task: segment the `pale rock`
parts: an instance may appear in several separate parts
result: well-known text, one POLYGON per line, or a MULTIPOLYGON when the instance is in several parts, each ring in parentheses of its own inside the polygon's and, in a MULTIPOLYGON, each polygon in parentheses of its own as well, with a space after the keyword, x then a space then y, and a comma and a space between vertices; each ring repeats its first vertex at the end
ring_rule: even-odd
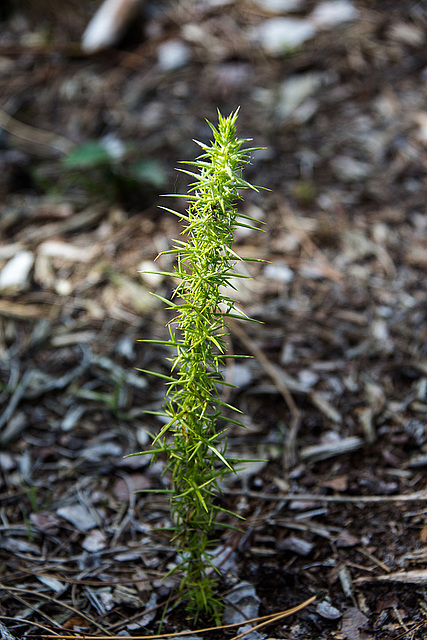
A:
POLYGON ((210 7, 216 7, 225 6, 233 3, 236 0, 202 0, 202 4, 203 3, 210 7))
POLYGON ((114 278, 114 285, 110 290, 104 289, 104 304, 110 304, 109 296, 117 304, 121 305, 126 308, 130 308, 138 313, 146 313, 156 305, 156 299, 150 293, 146 287, 123 275, 116 274, 114 278))
POLYGON ((160 45, 157 52, 159 66, 162 71, 172 71, 182 67, 190 60, 190 51, 188 46, 180 40, 176 39, 167 41, 160 45))
POLYGON ((403 22, 395 22, 390 28, 387 35, 391 40, 395 40, 404 44, 415 47, 421 47, 425 40, 425 30, 420 26, 414 24, 403 22))
POLYGON ((249 631, 253 628, 248 624, 238 628, 238 633, 239 637, 241 633, 243 636, 244 634, 245 640, 263 640, 267 638, 267 634, 263 633, 259 633, 259 632, 255 630, 253 631, 249 631))
POLYGON ((97 523, 94 513, 90 511, 84 506, 79 504, 61 507, 56 512, 57 515, 71 523, 74 527, 80 531, 87 531, 96 527, 97 523))
POLYGON ((82 453, 82 459, 92 462, 96 462, 101 460, 106 457, 113 458, 120 458, 123 454, 123 449, 118 443, 110 441, 104 442, 97 442, 85 448, 82 453))
POLYGON ((57 535, 59 529, 60 521, 54 513, 47 511, 43 511, 39 512, 30 514, 29 519, 32 526, 37 530, 47 535, 57 535))
POLYGON ((154 261, 144 260, 139 264, 138 269, 142 280, 151 288, 155 289, 163 282, 164 276, 158 273, 159 267, 154 261))
POLYGON ((140 124, 148 130, 154 130, 160 127, 162 122, 165 118, 165 105, 159 101, 155 100, 145 105, 139 117, 140 119, 140 124))
POLYGON ((342 615, 340 611, 336 608, 331 605, 331 604, 324 600, 318 603, 316 609, 317 614, 326 619, 334 620, 340 618, 342 615))
POLYGON ((253 460, 245 463, 244 467, 239 467, 235 470, 235 474, 232 478, 237 478, 244 483, 248 481, 250 477, 255 476, 264 468, 266 464, 266 460, 253 460))
POLYGON ((70 281, 65 279, 57 279, 54 287, 57 294, 63 297, 67 297, 68 296, 72 293, 73 289, 72 285, 70 281))
POLYGON ((168 639, 171 640, 203 640, 202 636, 190 635, 190 633, 189 631, 189 635, 179 636, 172 636, 168 639))
POLYGON ((349 0, 328 0, 318 4, 309 17, 317 29, 330 29, 343 23, 355 20, 359 16, 359 12, 349 0))
POLYGON ((225 374, 226 382, 235 386, 239 388, 249 385, 253 380, 253 376, 249 365, 248 364, 236 362, 227 369, 225 374))
MULTIPOLYGON (((368 619, 360 610, 355 607, 350 607, 345 610, 342 617, 342 624, 341 626, 342 634, 345 638, 357 640, 362 637, 359 630, 367 625, 368 619)), ((340 574, 340 578, 343 590, 346 596, 354 598, 351 577, 350 575, 348 578, 349 585, 343 584, 343 580, 340 574)), ((346 565, 342 565, 342 569, 346 569, 346 565)), ((386 576, 388 580, 390 576, 386 576)), ((362 634, 366 636, 370 634, 362 634)), ((424 579, 423 583, 425 583, 424 579)))
POLYGON ((113 496, 121 503, 128 502, 131 496, 136 491, 141 491, 151 489, 151 482, 143 473, 133 473, 133 474, 129 474, 125 477, 118 478, 114 484, 112 491, 113 496))
POLYGON ((15 537, 13 538, 8 538, 4 536, 0 538, 0 549, 8 551, 12 554, 20 553, 29 554, 40 556, 41 554, 41 550, 39 545, 30 542, 26 540, 15 537))
POLYGON ((223 575, 228 574, 235 576, 238 574, 238 570, 236 553, 234 552, 232 547, 228 546, 221 546, 212 551, 211 557, 212 565, 216 567, 223 575))
POLYGON ((380 305, 376 307, 376 313, 377 313, 379 317, 387 319, 392 317, 394 312, 392 308, 388 306, 384 305, 380 305))
POLYGON ((75 405, 70 407, 67 411, 60 424, 61 431, 67 432, 72 430, 76 424, 80 419, 85 412, 85 407, 82 405, 75 405))
POLYGON ((334 175, 340 180, 347 183, 363 181, 369 176, 372 168, 368 163, 358 160, 350 156, 340 155, 331 160, 331 165, 334 175))
POLYGON ((385 91, 372 101, 372 104, 376 113, 380 116, 382 120, 390 120, 394 118, 398 117, 399 111, 399 105, 395 98, 385 91))
POLYGON ((250 619, 255 618, 258 614, 260 604, 260 600, 255 591, 255 587, 246 581, 242 581, 231 590, 224 598, 226 605, 223 616, 223 624, 232 624, 243 623, 250 619))
POLYGON ((82 37, 82 50, 86 53, 94 53, 98 51, 109 47, 115 44, 123 34, 130 22, 140 4, 140 0, 104 0, 90 21, 82 37))
POLYGON ((311 100, 309 104, 309 113, 305 113, 305 111, 301 109, 302 105, 307 104, 309 99, 321 86, 325 79, 325 73, 310 72, 309 73, 293 76, 288 79, 281 85, 279 93, 279 99, 276 108, 276 116, 281 120, 286 120, 291 117, 293 117, 300 122, 306 121, 313 113, 313 107, 317 108, 317 103, 311 100))
POLYGON ((218 89, 223 95, 227 95, 230 93, 236 93, 239 89, 247 87, 249 81, 251 80, 252 76, 250 65, 244 62, 237 62, 229 61, 217 65, 212 70, 212 81, 218 89))
POLYGON ((95 246, 84 248, 80 247, 58 240, 46 240, 38 247, 38 256, 46 256, 52 258, 61 258, 73 262, 89 262, 93 257, 97 250, 95 246))
POLYGON ((1 246, 0 247, 0 260, 7 260, 15 256, 18 252, 22 250, 22 246, 20 243, 16 242, 17 243, 12 243, 1 246))
POLYGON ((293 119, 295 123, 299 124, 303 124, 309 121, 316 112, 318 108, 318 101, 312 98, 309 98, 302 103, 295 111, 293 115, 293 119))
POLYGON ((157 593, 153 591, 147 601, 146 600, 144 611, 142 617, 138 618, 137 622, 128 624, 126 627, 127 631, 138 630, 140 631, 142 627, 146 627, 156 618, 157 614, 157 606, 158 598, 157 593))
POLYGON ((115 352, 122 357, 132 362, 135 358, 135 354, 134 345, 135 347, 134 339, 127 335, 123 335, 117 342, 115 346, 115 352))
POLYGON ((94 529, 86 536, 82 543, 82 547, 87 551, 91 553, 95 553, 105 548, 107 543, 107 539, 105 533, 98 529, 94 529))
POLYGON ((253 0, 254 4, 255 4, 261 8, 272 13, 284 13, 289 12, 300 11, 303 7, 305 0, 253 0))
POLYGON ((307 20, 294 18, 278 17, 266 20, 256 27, 253 33, 253 40, 260 43, 268 54, 279 57, 295 49, 315 35, 316 29, 313 23, 307 20))
POLYGON ((8 58, 4 56, 0 57, 0 74, 5 75, 10 73, 11 75, 16 69, 16 63, 14 59, 12 58, 8 58))
POLYGON ((5 472, 8 472, 16 468, 16 463, 11 454, 7 452, 4 452, 0 451, 0 469, 5 472))
POLYGON ((106 611, 110 611, 114 608, 115 604, 111 591, 110 586, 105 588, 97 589, 96 594, 102 605, 106 611))
MULTIPOLYGON (((151 440, 149 433, 145 427, 138 427, 136 434, 136 438, 138 442, 138 444, 142 446, 143 447, 148 445, 151 440)), ((138 457, 139 462, 140 460, 139 466, 144 466, 143 462, 140 461, 149 458, 149 456, 140 456, 142 457, 138 457)))
POLYGON ((116 554, 113 557, 114 560, 120 562, 130 562, 137 561, 141 559, 141 555, 140 551, 136 550, 132 550, 134 551, 127 551, 116 554))
POLYGON ((303 539, 296 536, 290 536, 277 543, 277 549, 280 551, 290 551, 304 557, 309 555, 313 549, 314 545, 311 543, 303 539))
POLYGON ((298 376, 299 381, 304 385, 304 387, 310 388, 314 386, 319 380, 319 375, 313 371, 309 369, 304 369, 299 371, 298 376))
POLYGON ((391 353, 393 348, 393 342, 390 337, 387 322, 381 318, 376 318, 371 324, 370 328, 371 334, 381 348, 381 351, 391 353))
POLYGON ((427 145, 427 112, 418 112, 413 115, 413 120, 418 127, 418 129, 415 133, 419 141, 423 144, 427 145))
POLYGON ((188 42, 196 44, 202 45, 206 43, 207 35, 204 29, 197 23, 188 22, 183 25, 181 33, 183 38, 188 42))
POLYGON ((291 282, 294 278, 294 272, 286 264, 276 263, 267 264, 264 269, 264 276, 268 279, 275 280, 280 282, 287 283, 291 282))
POLYGON ((24 251, 18 251, 6 264, 0 272, 0 289, 12 289, 23 290, 28 284, 29 275, 34 263, 34 256, 32 252, 23 250, 24 251))
POLYGON ((38 254, 34 266, 34 281, 38 284, 43 288, 54 288, 56 278, 52 263, 52 259, 48 256, 38 254))
POLYGON ((125 157, 127 150, 126 145, 114 133, 110 132, 104 136, 101 140, 101 144, 106 150, 112 159, 119 161, 125 157))

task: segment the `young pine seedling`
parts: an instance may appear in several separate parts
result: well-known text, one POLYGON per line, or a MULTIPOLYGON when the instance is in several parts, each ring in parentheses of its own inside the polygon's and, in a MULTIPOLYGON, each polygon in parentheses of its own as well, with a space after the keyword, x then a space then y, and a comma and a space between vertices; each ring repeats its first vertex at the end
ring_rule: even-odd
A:
MULTIPOLYGON (((179 589, 180 598, 186 601, 188 611, 196 618, 203 611, 219 623, 222 605, 216 595, 217 570, 211 553, 212 535, 217 516, 222 513, 236 516, 219 505, 219 480, 235 470, 235 465, 246 461, 227 457, 224 422, 223 411, 236 410, 221 399, 221 386, 226 385, 222 373, 227 355, 227 318, 243 318, 235 309, 234 300, 223 293, 236 277, 234 267, 241 259, 232 249, 235 228, 239 226, 253 228, 254 220, 238 213, 236 204, 243 189, 258 189, 242 179, 242 170, 254 148, 242 148, 248 140, 237 138, 235 125, 238 114, 237 110, 228 117, 219 116, 217 128, 208 122, 213 134, 213 141, 208 145, 196 141, 204 153, 193 162, 188 162, 195 170, 181 170, 194 180, 184 198, 189 202, 186 214, 166 209, 183 220, 185 240, 175 240, 173 249, 163 254, 176 254, 177 262, 172 272, 159 272, 179 282, 170 301, 158 296, 175 315, 168 325, 170 336, 167 341, 143 340, 172 348, 170 375, 143 371, 165 379, 168 388, 162 412, 152 412, 166 419, 166 423, 153 441, 153 449, 144 453, 154 453, 154 459, 161 455, 167 459, 166 470, 171 475, 170 508, 174 542, 180 561, 179 570, 182 576, 179 589)), ((227 422, 243 426, 240 422, 226 417, 227 422)))

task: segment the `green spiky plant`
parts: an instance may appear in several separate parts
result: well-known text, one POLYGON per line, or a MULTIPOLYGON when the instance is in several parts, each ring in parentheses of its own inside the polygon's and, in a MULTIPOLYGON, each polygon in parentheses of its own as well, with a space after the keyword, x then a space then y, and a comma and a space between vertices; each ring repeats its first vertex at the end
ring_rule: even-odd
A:
MULTIPOLYGON (((171 375, 153 374, 165 380, 168 388, 162 412, 154 412, 168 420, 153 441, 154 448, 145 453, 154 453, 154 459, 163 454, 167 459, 166 470, 171 474, 170 508, 174 542, 180 559, 181 582, 179 590, 180 598, 187 601, 187 609, 195 618, 203 611, 218 622, 222 607, 215 590, 217 575, 210 551, 216 517, 221 513, 232 514, 218 504, 219 481, 244 461, 227 457, 224 430, 220 425, 224 411, 236 410, 221 399, 221 385, 225 385, 222 372, 227 354, 227 318, 242 318, 242 314, 236 311, 234 300, 224 293, 224 288, 233 286, 231 280, 237 277, 233 267, 242 259, 232 250, 235 227, 240 226, 254 228, 254 219, 239 214, 236 205, 242 189, 258 189, 242 179, 242 170, 254 148, 242 148, 249 141, 236 138, 237 111, 226 118, 219 113, 217 128, 208 122, 213 134, 213 141, 208 145, 195 141, 204 151, 195 161, 186 163, 199 171, 181 170, 194 180, 184 198, 189 201, 186 214, 167 209, 183 221, 186 240, 174 240, 175 246, 164 254, 176 254, 177 262, 172 272, 157 272, 179 281, 171 301, 158 296, 175 314, 169 325, 170 338, 166 341, 142 340, 172 348, 175 355, 169 359, 171 364, 171 375)), ((226 417, 227 422, 241 425, 239 421, 226 417)))

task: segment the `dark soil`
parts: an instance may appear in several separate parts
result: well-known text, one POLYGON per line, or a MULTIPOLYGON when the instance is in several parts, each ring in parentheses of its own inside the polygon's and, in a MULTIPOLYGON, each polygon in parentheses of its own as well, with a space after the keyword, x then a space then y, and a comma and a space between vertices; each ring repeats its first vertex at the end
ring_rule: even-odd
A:
MULTIPOLYGON (((232 324, 229 351, 254 356, 227 366, 226 377, 240 387, 225 399, 242 409, 247 430, 229 429, 231 455, 268 460, 249 466, 224 485, 223 505, 245 517, 241 532, 218 533, 218 546, 224 555, 220 597, 245 580, 260 600, 254 615, 277 614, 317 596, 312 604, 249 637, 318 640, 421 639, 427 637, 427 371, 426 334, 427 15, 424 3, 354 1, 355 18, 322 30, 284 56, 273 55, 252 39, 253 30, 275 15, 260 2, 246 0, 146 2, 119 46, 88 56, 76 45, 97 3, 35 1, 1 6, 0 76, 0 638, 8 640, 59 634, 69 637, 153 635, 158 632, 164 606, 174 595, 175 579, 161 580, 176 560, 168 532, 168 504, 161 495, 133 492, 165 486, 162 461, 149 466, 149 457, 123 458, 127 454, 146 449, 159 424, 142 411, 161 408, 164 386, 134 368, 167 370, 166 352, 137 341, 167 336, 168 314, 148 291, 168 297, 173 284, 139 275, 180 233, 179 221, 158 206, 185 206, 158 194, 186 191, 185 178, 173 168, 198 154, 192 139, 209 140, 205 118, 215 122, 217 107, 226 115, 240 106, 238 133, 260 147, 244 177, 271 190, 247 195, 241 209, 264 223, 263 232, 236 237, 239 254, 270 261, 250 268, 251 280, 239 280, 238 306, 261 323, 232 324), (163 45, 178 41, 175 56, 186 54, 174 69, 160 60, 163 45), (89 157, 88 140, 112 150, 110 159, 89 157), (5 288, 2 279, 13 259, 17 282, 5 288), (79 149, 85 159, 71 165, 79 149)), ((196 628, 171 599, 161 631, 172 634, 196 628)), ((320 1, 302 1, 298 13, 282 15, 307 20, 320 1)), ((237 636, 237 628, 206 634, 218 640, 237 636)), ((173 259, 166 255, 157 264, 166 269, 173 259)))

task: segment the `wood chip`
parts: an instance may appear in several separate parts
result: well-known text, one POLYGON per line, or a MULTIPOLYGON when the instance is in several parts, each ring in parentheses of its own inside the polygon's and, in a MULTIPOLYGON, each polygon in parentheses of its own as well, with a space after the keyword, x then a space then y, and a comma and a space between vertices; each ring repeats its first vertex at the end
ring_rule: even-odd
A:
POLYGON ((355 584, 360 584, 370 582, 396 582, 412 584, 423 585, 427 585, 427 570, 413 570, 406 572, 396 572, 374 577, 361 577, 354 580, 355 584))

